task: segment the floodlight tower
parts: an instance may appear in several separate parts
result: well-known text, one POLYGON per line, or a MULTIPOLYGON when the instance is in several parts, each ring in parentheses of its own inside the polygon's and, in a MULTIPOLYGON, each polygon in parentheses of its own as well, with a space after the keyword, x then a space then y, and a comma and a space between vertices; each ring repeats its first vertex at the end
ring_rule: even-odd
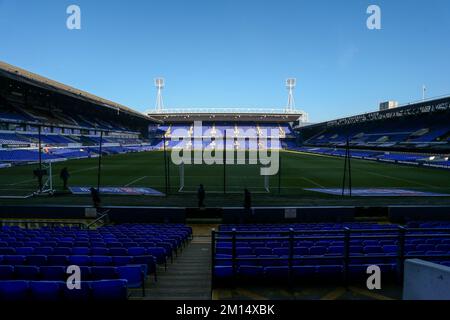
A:
POLYGON ((164 89, 165 83, 164 79, 162 78, 156 78, 155 81, 155 86, 157 90, 156 110, 157 113, 162 113, 164 107, 163 104, 162 90, 164 89))
POLYGON ((290 78, 286 80, 286 88, 288 89, 289 95, 288 93, 288 97, 287 110, 286 108, 287 113, 290 113, 294 111, 295 106, 295 102, 293 92, 296 86, 296 79, 294 78, 290 78))

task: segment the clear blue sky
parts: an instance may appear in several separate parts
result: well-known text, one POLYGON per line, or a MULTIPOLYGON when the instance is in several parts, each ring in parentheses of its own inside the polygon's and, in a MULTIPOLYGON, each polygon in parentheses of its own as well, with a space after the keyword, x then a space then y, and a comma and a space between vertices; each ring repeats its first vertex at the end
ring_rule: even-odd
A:
POLYGON ((314 122, 375 110, 380 101, 390 99, 407 102, 421 98, 421 86, 426 83, 429 97, 450 93, 450 1, 446 0, 314 0, 119 0, 42 0, 38 1, 18 0, 0 0, 0 60, 124 104, 141 111, 154 108, 155 100, 153 78, 160 75, 166 77, 165 104, 174 107, 192 106, 215 107, 283 107, 288 101, 283 79, 296 76, 298 83, 296 102, 298 107, 306 110, 314 122), (66 28, 66 7, 71 4, 80 5, 82 12, 82 31, 71 31, 66 28), (371 4, 380 5, 382 12, 382 30, 373 31, 366 29, 366 9, 371 4))

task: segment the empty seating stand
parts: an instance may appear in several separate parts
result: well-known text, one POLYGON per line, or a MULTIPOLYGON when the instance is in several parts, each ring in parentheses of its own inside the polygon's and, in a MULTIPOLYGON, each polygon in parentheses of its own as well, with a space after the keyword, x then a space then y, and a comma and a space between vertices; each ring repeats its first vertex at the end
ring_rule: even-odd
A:
MULTIPOLYGON (((73 265, 80 267, 82 281, 87 295, 96 299, 100 299, 103 292, 108 292, 108 286, 124 280, 127 288, 140 288, 145 296, 145 281, 149 275, 154 275, 155 281, 159 264, 167 267, 167 262, 182 249, 192 237, 192 229, 183 225, 148 225, 130 224, 128 225, 108 226, 93 230, 84 230, 77 227, 64 227, 32 229, 22 229, 18 227, 0 227, 0 283, 3 289, 7 288, 21 292, 18 297, 26 290, 26 299, 34 299, 39 289, 52 290, 56 293, 49 296, 61 298, 65 297, 64 289, 61 285, 68 278, 67 267, 73 265), (42 286, 34 282, 47 284, 42 286), (107 280, 112 281, 107 283, 101 280, 107 280)), ((78 295, 82 298, 82 293, 70 293, 66 296, 74 299, 78 295)))
POLYGON ((350 283, 367 278, 366 270, 369 265, 379 265, 385 279, 401 280, 404 259, 419 258, 448 265, 450 261, 450 224, 415 228, 407 226, 370 224, 366 223, 328 224, 316 224, 266 225, 221 226, 218 232, 213 232, 213 286, 227 285, 231 283, 256 282, 260 283, 264 281, 278 283, 282 281, 291 283, 322 282, 350 283))

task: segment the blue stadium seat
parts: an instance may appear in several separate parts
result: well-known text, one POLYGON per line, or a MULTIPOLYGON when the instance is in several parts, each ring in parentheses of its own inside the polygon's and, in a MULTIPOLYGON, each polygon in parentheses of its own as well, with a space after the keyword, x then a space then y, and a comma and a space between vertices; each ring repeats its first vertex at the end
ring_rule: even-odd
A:
POLYGON ((129 256, 114 256, 112 257, 113 261, 113 265, 116 266, 122 266, 130 264, 133 262, 133 257, 129 256))
POLYGON ((67 256, 72 255, 72 248, 70 247, 55 247, 53 251, 53 255, 65 255, 67 256))
POLYGON ((14 248, 7 247, 3 247, 1 248, 0 249, 0 255, 14 255, 16 252, 14 248))
POLYGON ((66 286, 64 286, 63 291, 63 295, 65 300, 68 301, 83 301, 85 302, 90 300, 91 298, 91 283, 87 281, 84 281, 79 283, 80 287, 80 289, 70 289, 66 286))
POLYGON ((19 247, 14 250, 16 250, 16 254, 21 255, 32 255, 35 249, 32 247, 19 247))
POLYGON ((14 278, 14 268, 13 266, 5 265, 0 265, 0 281, 5 280, 13 280, 14 278))
POLYGON ((309 253, 309 249, 306 247, 294 247, 294 255, 298 256, 302 256, 310 254, 309 253))
POLYGON ((236 253, 238 256, 241 255, 252 255, 253 253, 253 251, 251 247, 237 247, 236 249, 236 253))
POLYGON ((131 265, 127 266, 117 267, 117 273, 119 278, 127 280, 128 288, 142 288, 143 292, 143 296, 145 296, 145 282, 147 271, 145 265, 131 265))
POLYGON ((383 248, 379 246, 365 246, 364 249, 363 248, 365 254, 382 254, 383 252, 383 248))
POLYGON ((94 300, 106 300, 110 301, 112 300, 116 300, 120 301, 127 300, 128 296, 127 287, 127 281, 120 279, 118 280, 108 280, 92 282, 91 284, 92 292, 92 296, 94 300))
POLYGON ((79 256, 69 256, 69 262, 71 265, 84 266, 89 266, 92 264, 91 257, 86 255, 81 255, 79 256))
POLYGON ((27 256, 27 264, 31 266, 42 266, 47 264, 47 256, 43 255, 31 255, 27 256))
POLYGON ((96 266, 97 267, 92 267, 90 268, 91 274, 91 279, 94 280, 104 280, 117 279, 118 275, 116 267, 96 266))
POLYGON ((86 247, 73 247, 72 250, 72 255, 89 255, 90 253, 90 248, 86 247))
POLYGON ((272 255, 272 250, 271 248, 263 247, 256 247, 254 250, 255 255, 261 256, 262 255, 272 255))
POLYGON ((289 248, 274 248, 272 251, 274 255, 283 256, 289 256, 290 252, 289 248))
POLYGON ((151 256, 148 255, 144 256, 134 256, 132 260, 131 264, 143 264, 147 266, 148 275, 149 274, 155 274, 155 278, 156 276, 156 261, 154 256, 151 256))
POLYGON ((52 255, 54 250, 53 247, 36 247, 34 253, 36 255, 52 255))
POLYGON ((214 275, 219 279, 225 279, 229 278, 233 276, 233 268, 230 266, 215 266, 214 269, 214 275))
MULTIPOLYGON (((133 256, 137 256, 144 255, 148 252, 145 248, 141 247, 128 247, 127 251, 128 255, 133 256)), ((147 253, 150 254, 152 253, 147 253)))
POLYGON ((314 246, 309 249, 309 254, 312 255, 319 255, 317 256, 323 255, 327 253, 327 248, 322 246, 314 246))
POLYGON ((111 266, 113 262, 113 261, 112 257, 108 256, 104 256, 100 255, 102 256, 91 256, 93 266, 111 266))
POLYGON ((29 297, 29 281, 0 281, 0 301, 26 301, 29 297))
POLYGON ((127 256, 128 254, 128 253, 126 248, 118 247, 110 247, 109 250, 110 255, 117 256, 127 256))
POLYGON ((26 265, 26 256, 20 255, 4 255, 3 259, 3 263, 6 264, 15 266, 18 265, 26 265))
POLYGON ((62 293, 63 293, 62 289, 65 284, 64 282, 50 281, 31 281, 30 284, 31 293, 31 297, 33 301, 58 301, 62 300, 62 293))
POLYGON ((52 266, 64 266, 68 265, 68 256, 62 255, 51 255, 47 257, 47 265, 52 266))
POLYGON ((43 280, 50 281, 65 281, 67 277, 66 268, 62 266, 41 266, 40 269, 41 276, 43 280))
POLYGON ((107 256, 111 253, 109 253, 109 248, 103 247, 92 247, 91 250, 91 254, 94 256, 107 256))
POLYGON ((147 255, 150 255, 155 257, 158 264, 161 264, 166 263, 166 252, 164 248, 160 247, 151 247, 146 249, 147 255))
POLYGON ((39 272, 39 267, 33 266, 16 266, 15 269, 15 278, 18 280, 38 280, 40 271, 39 272))

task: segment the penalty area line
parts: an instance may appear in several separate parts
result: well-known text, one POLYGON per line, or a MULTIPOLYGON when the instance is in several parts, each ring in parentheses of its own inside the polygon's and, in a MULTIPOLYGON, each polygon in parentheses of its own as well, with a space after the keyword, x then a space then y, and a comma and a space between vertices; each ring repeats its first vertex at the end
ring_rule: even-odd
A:
POLYGON ((129 183, 124 186, 127 187, 128 187, 142 180, 143 180, 149 176, 143 176, 141 177, 136 179, 129 183))

